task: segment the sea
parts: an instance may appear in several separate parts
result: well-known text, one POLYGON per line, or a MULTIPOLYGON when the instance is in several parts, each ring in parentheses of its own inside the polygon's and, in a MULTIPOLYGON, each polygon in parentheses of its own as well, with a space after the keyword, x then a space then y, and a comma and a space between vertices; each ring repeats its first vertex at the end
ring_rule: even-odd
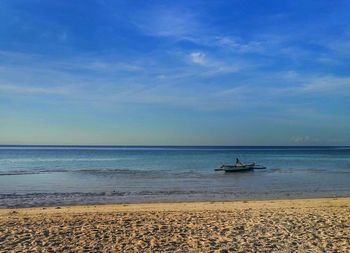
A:
POLYGON ((260 199, 276 199, 350 196, 350 147, 262 146, 105 146, 4 146, 0 147, 0 208, 93 204, 198 201, 218 201, 260 199), (267 168, 248 172, 226 173, 214 170, 224 164, 233 164, 238 157, 243 163, 255 162, 267 168))

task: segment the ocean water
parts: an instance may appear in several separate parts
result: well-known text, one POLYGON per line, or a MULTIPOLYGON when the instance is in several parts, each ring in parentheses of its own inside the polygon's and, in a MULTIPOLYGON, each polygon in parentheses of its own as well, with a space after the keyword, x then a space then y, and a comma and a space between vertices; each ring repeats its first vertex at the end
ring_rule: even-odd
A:
POLYGON ((120 203, 172 201, 189 201, 206 200, 210 201, 244 199, 293 198, 350 196, 350 147, 158 147, 138 147, 118 146, 114 147, 76 146, 0 146, 0 207, 20 207, 77 204, 120 203), (223 164, 232 164, 237 156, 244 163, 255 162, 268 168, 264 170, 258 170, 250 172, 232 173, 215 172, 214 169, 223 164))

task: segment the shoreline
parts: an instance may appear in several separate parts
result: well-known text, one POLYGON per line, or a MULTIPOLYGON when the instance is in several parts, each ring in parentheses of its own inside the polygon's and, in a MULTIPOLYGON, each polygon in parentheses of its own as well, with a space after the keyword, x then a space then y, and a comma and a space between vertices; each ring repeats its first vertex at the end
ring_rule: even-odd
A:
MULTIPOLYGON (((247 197, 239 197, 233 198, 227 197, 219 198, 221 197, 210 198, 212 197, 202 198, 188 198, 170 199, 162 198, 157 200, 153 199, 135 200, 127 200, 121 201, 117 200, 115 201, 111 200, 97 201, 68 201, 63 198, 62 200, 49 201, 48 200, 46 204, 44 200, 36 204, 34 199, 31 200, 22 204, 13 204, 13 198, 9 199, 10 203, 6 203, 6 198, 3 198, 0 203, 0 210, 13 209, 48 208, 57 207, 91 206, 100 206, 123 205, 162 204, 190 203, 229 202, 252 202, 259 201, 296 200, 319 199, 333 199, 350 198, 350 194, 342 194, 308 195, 302 196, 298 194, 287 194, 289 195, 259 197, 255 196, 247 197)), ((21 194, 14 194, 17 196, 21 196, 21 194)), ((55 192, 54 195, 58 195, 55 192)))
POLYGON ((117 203, 77 204, 67 204, 69 205, 61 204, 44 206, 24 207, 20 207, 0 208, 0 215, 2 215, 9 211, 27 211, 32 212, 50 210, 60 210, 64 209, 69 210, 78 210, 82 209, 92 211, 95 209, 100 211, 107 210, 121 210, 125 211, 132 210, 144 210, 148 211, 151 210, 160 211, 165 208, 167 210, 178 210, 178 206, 189 208, 194 211, 199 207, 208 207, 208 210, 219 210, 224 207, 227 208, 239 208, 243 203, 246 206, 252 205, 257 207, 261 204, 263 206, 269 205, 273 206, 284 205, 288 206, 292 202, 299 204, 311 203, 314 204, 322 204, 335 201, 337 202, 342 201, 349 202, 350 206, 350 196, 335 196, 331 197, 318 197, 312 198, 308 197, 302 198, 277 198, 255 199, 248 199, 221 200, 175 201, 133 202, 117 203))

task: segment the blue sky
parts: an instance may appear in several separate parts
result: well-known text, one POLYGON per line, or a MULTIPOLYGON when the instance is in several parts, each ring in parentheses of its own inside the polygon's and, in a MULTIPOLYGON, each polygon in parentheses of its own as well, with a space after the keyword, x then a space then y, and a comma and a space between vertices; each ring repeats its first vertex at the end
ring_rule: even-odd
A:
POLYGON ((0 7, 0 144, 67 144, 196 145, 350 145, 350 1, 127 1, 77 1, 2 0, 0 7))

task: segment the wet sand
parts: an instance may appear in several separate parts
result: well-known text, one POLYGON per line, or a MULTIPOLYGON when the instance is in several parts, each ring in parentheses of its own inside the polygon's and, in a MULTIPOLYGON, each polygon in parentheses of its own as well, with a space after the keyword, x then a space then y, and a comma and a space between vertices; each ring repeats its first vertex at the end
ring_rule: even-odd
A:
POLYGON ((17 209, 0 209, 0 252, 14 251, 19 252, 64 252, 94 252, 98 251, 131 252, 283 252, 350 252, 350 198, 332 199, 275 200, 255 201, 170 203, 117 205, 81 206, 17 209))

